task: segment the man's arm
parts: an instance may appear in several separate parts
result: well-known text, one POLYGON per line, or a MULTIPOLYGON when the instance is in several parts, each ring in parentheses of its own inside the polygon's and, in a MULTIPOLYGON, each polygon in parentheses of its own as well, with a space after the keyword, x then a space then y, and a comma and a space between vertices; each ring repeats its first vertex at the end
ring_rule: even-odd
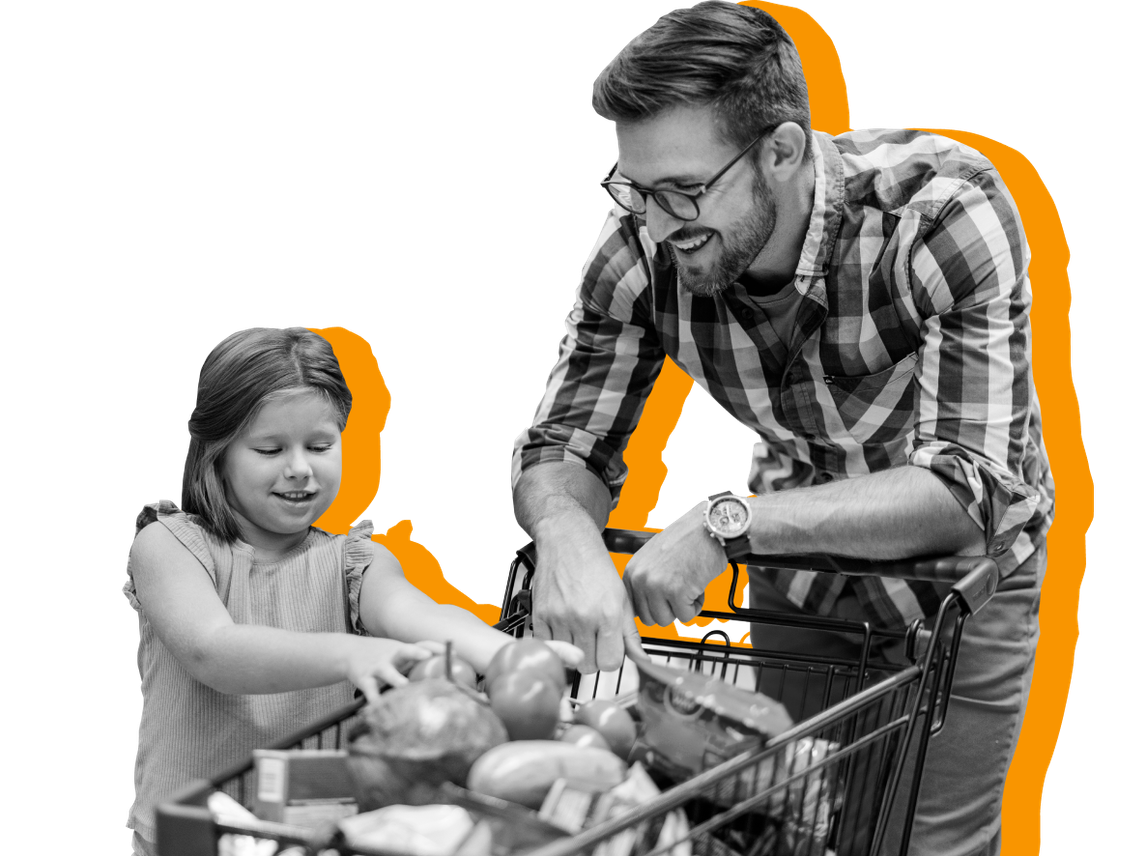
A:
POLYGON ((514 488, 513 495, 515 514, 519 523, 535 540, 546 537, 553 528, 580 527, 583 522, 600 538, 600 533, 605 527, 611 502, 609 491, 600 479, 584 467, 574 464, 553 462, 538 465, 525 472, 514 488))
MULTIPOLYGON (((820 553, 871 559, 895 559, 942 553, 972 555, 984 553, 984 534, 938 477, 921 468, 904 466, 870 475, 823 485, 751 497, 752 522, 749 535, 753 553, 768 555, 820 553)), ((706 503, 700 503, 641 548, 627 566, 624 579, 638 617, 647 624, 668 625, 676 618, 686 622, 700 613, 705 587, 726 568, 727 560, 723 548, 708 533, 702 522, 706 503)))
POLYGON ((585 268, 578 299, 567 321, 567 332, 532 426, 518 438, 513 461, 514 514, 538 546, 538 563, 533 585, 533 627, 538 636, 572 642, 585 652, 584 671, 618 668, 622 660, 622 635, 636 632, 619 576, 603 544, 601 532, 627 473, 622 453, 643 409, 644 401, 663 363, 664 353, 649 319, 651 311, 647 271, 637 225, 630 217, 610 216, 585 268))
POLYGON ((1027 271, 1028 251, 1017 209, 995 170, 984 170, 969 178, 936 215, 936 223, 913 248, 909 273, 912 298, 925 320, 918 369, 917 419, 908 462, 937 476, 965 511, 983 529, 987 554, 1004 559, 1020 534, 1039 510, 1047 462, 1029 430, 1037 411, 1030 356, 1030 292, 1027 271))
POLYGON ((875 559, 894 559, 937 554, 983 555, 985 548, 984 533, 936 475, 917 467, 899 467, 872 475, 748 499, 754 514, 750 537, 754 552, 786 554, 817 552, 875 559))

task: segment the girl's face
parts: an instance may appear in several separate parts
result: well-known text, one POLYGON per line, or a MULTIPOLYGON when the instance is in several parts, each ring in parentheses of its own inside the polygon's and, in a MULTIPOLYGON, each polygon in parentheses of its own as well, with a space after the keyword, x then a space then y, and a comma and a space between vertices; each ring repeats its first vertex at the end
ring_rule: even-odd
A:
POLYGON ((330 507, 338 491, 342 472, 341 437, 334 410, 321 395, 309 391, 301 391, 265 403, 245 432, 234 439, 223 455, 221 471, 228 503, 236 515, 245 541, 263 552, 282 553, 304 541, 311 525, 330 507))

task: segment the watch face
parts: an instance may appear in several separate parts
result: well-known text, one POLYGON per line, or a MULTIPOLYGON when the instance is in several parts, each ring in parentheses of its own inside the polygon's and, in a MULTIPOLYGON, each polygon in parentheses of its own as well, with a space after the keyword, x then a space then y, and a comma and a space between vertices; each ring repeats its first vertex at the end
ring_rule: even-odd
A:
POLYGON ((723 537, 736 537, 744 534, 747 530, 749 522, 749 510, 747 504, 743 499, 733 496, 726 496, 713 501, 708 512, 708 523, 714 531, 723 537))

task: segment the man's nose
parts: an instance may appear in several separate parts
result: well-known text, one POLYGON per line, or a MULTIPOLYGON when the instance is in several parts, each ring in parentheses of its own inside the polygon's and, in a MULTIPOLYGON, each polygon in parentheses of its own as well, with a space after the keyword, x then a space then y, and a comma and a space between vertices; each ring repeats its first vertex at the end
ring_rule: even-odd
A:
POLYGON ((646 211, 646 225, 650 238, 656 243, 662 242, 685 222, 672 216, 653 198, 649 198, 646 211))

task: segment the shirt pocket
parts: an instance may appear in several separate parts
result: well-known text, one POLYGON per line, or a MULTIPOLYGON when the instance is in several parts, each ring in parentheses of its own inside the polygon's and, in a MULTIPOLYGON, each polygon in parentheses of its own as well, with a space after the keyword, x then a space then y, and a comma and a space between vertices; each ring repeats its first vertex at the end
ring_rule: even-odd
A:
POLYGON ((824 382, 830 392, 837 411, 845 429, 859 443, 889 444, 901 439, 913 430, 917 405, 918 386, 913 381, 919 358, 918 353, 912 353, 888 368, 873 374, 861 376, 824 376, 824 382))

